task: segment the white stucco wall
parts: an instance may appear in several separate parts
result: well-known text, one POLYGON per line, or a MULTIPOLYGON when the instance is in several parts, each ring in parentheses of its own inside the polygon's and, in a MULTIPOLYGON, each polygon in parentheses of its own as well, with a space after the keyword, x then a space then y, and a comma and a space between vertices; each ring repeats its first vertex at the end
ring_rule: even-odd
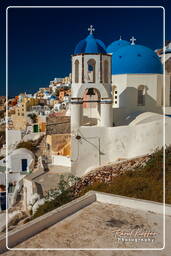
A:
MULTIPOLYGON (((139 156, 146 154, 151 153, 157 148, 161 148, 163 144, 163 120, 161 115, 151 113, 147 116, 143 117, 143 114, 139 116, 139 122, 128 126, 108 127, 80 127, 78 133, 82 138, 78 140, 72 135, 72 155, 71 159, 72 163, 72 170, 73 174, 80 176, 84 175, 86 171, 98 166, 103 165, 110 162, 115 161, 119 158, 131 158, 139 156)), ((171 134, 168 132, 171 128, 171 118, 166 118, 166 129, 167 139, 166 143, 167 145, 171 144, 171 134)))
MULTIPOLYGON (((122 120, 131 113, 136 112, 142 112, 149 111, 158 113, 162 113, 162 95, 163 79, 163 75, 157 74, 125 74, 121 75, 112 75, 112 85, 117 87, 118 102, 117 106, 113 105, 114 109, 113 113, 114 117, 114 121, 116 125, 122 124, 122 120), (145 97, 145 106, 138 106, 137 101, 137 95, 138 91, 137 90, 140 85, 144 85, 147 89, 145 97)), ((168 91, 170 87, 168 79, 166 79, 166 105, 168 105, 168 95, 169 95, 168 91)))
POLYGON ((23 188, 24 193, 23 194, 24 198, 23 203, 24 201, 24 208, 26 211, 31 201, 31 199, 34 193, 33 192, 33 182, 27 179, 23 179, 23 184, 24 190, 23 188))
POLYGON ((22 139, 22 131, 18 130, 8 130, 7 137, 8 135, 8 146, 10 147, 12 145, 18 144, 22 139))
POLYGON ((170 106, 170 100, 171 86, 171 74, 166 74, 165 77, 165 106, 168 107, 170 106))
MULTIPOLYGON (((132 90, 131 93, 136 89, 135 92, 140 85, 148 86, 147 87, 147 96, 151 97, 154 101, 157 101, 157 92, 160 93, 162 93, 157 91, 157 86, 159 83, 162 87, 163 83, 163 75, 157 74, 126 74, 122 75, 112 75, 112 86, 115 85, 116 85, 118 90, 118 94, 120 97, 119 103, 120 102, 119 106, 121 107, 126 105, 127 106, 128 106, 127 101, 130 103, 131 103, 132 106, 137 105, 137 97, 133 98, 133 95, 128 91, 128 92, 124 94, 123 92, 125 91, 126 87, 131 88, 133 88, 132 90), (129 94, 130 94, 130 97, 126 97, 128 93, 129 94), (126 102, 124 101, 127 100, 126 102)), ((149 104, 148 100, 147 103, 149 104)))
POLYGON ((70 157, 63 156, 59 155, 52 155, 52 165, 64 166, 71 167, 71 161, 70 157))
POLYGON ((34 140, 32 141, 38 140, 43 134, 44 136, 44 132, 36 132, 38 133, 33 133, 27 134, 23 137, 23 141, 27 141, 34 140))

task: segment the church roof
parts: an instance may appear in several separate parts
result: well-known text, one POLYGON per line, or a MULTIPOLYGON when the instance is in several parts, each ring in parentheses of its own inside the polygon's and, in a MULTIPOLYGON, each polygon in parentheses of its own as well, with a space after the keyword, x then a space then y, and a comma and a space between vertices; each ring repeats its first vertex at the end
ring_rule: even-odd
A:
POLYGON ((161 74, 163 71, 162 63, 156 53, 152 50, 151 49, 141 45, 130 44, 119 48, 112 56, 112 74, 161 74))
POLYGON ((106 53, 106 48, 104 44, 101 40, 95 38, 93 34, 89 34, 86 38, 80 41, 76 46, 74 52, 74 54, 88 53, 92 54, 90 53, 106 53))
POLYGON ((30 155, 33 159, 34 157, 34 156, 33 152, 25 148, 17 148, 19 149, 15 149, 10 155, 19 155, 24 154, 25 156, 30 155))
POLYGON ((129 45, 129 42, 125 40, 120 39, 120 40, 115 41, 110 44, 106 49, 107 53, 112 53, 112 54, 116 52, 120 47, 124 46, 129 45))

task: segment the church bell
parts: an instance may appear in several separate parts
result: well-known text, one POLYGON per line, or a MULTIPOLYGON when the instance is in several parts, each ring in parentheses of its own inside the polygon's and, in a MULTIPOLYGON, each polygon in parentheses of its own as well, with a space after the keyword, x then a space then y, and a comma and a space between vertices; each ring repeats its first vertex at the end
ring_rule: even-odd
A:
POLYGON ((91 95, 89 96, 95 95, 94 89, 93 88, 89 88, 86 94, 87 95, 91 95))

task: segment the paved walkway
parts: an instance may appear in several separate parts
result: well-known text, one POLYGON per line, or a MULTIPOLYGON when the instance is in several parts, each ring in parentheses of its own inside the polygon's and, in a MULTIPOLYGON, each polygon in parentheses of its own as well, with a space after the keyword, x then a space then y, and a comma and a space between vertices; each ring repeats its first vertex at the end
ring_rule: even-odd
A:
POLYGON ((50 174, 51 173, 55 173, 60 174, 71 173, 71 167, 64 166, 60 166, 52 165, 49 164, 48 166, 50 174))
MULTIPOLYGON (((163 228, 162 224, 163 222, 163 216, 149 211, 147 212, 110 204, 96 202, 57 223, 49 228, 28 239, 16 247, 18 248, 94 248, 126 248, 158 248, 162 246, 163 228), (136 230, 144 230, 158 233, 154 242, 126 242, 118 241, 115 233, 120 230, 123 231, 129 231, 133 229, 136 230)), ((166 216, 166 223, 168 223, 166 227, 166 248, 162 251, 144 251, 132 251, 88 251, 52 251, 16 251, 6 252, 3 256, 33 256, 45 255, 48 256, 97 256, 145 256, 170 256, 171 246, 169 242, 170 234, 170 220, 171 216, 166 216)))

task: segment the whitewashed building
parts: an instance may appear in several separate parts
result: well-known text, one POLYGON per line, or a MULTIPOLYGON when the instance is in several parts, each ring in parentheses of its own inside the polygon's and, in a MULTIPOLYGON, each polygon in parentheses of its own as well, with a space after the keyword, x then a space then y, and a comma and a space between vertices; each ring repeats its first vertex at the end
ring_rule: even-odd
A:
MULTIPOLYGON (((131 37, 131 43, 122 39, 115 41, 107 47, 106 51, 112 54, 112 84, 113 106, 114 109, 113 114, 115 126, 116 125, 124 124, 124 119, 129 115, 136 112, 139 113, 149 111, 157 113, 163 113, 163 66, 159 58, 155 52, 149 48, 139 44, 135 44, 136 39, 131 37)), ((166 106, 169 106, 169 94, 167 91, 171 84, 166 83, 166 106)))
POLYGON ((13 172, 17 172, 24 173, 32 170, 34 165, 34 154, 29 150, 25 148, 21 148, 14 150, 8 157, 8 168, 13 172))
MULTIPOLYGON (((166 107, 168 113, 171 112, 170 99, 170 90, 171 84, 170 73, 166 78, 164 87, 163 65, 160 59, 154 51, 147 47, 135 43, 136 39, 132 37, 129 42, 125 40, 120 39, 111 43, 107 48, 101 40, 95 38, 93 34, 94 29, 91 25, 89 29, 90 34, 76 45, 72 59, 72 74, 71 117, 72 145, 72 154, 71 158, 72 166, 72 172, 79 176, 84 175, 87 170, 120 158, 128 158, 150 153, 157 148, 163 146, 163 107, 166 107), (96 103, 96 108, 92 109, 90 104, 90 111, 87 111, 87 103, 96 103), (85 117, 88 117, 90 126, 84 125, 85 117), (97 119, 97 122, 91 122, 91 119, 97 119), (165 106, 163 100, 165 94, 165 106), (135 123, 134 120, 141 120, 135 123), (86 109, 84 107, 86 102, 86 109)), ((171 137, 168 132, 171 127, 171 119, 167 118, 167 144, 171 144, 171 137)))
POLYGON ((0 161, 0 185, 2 185, 6 186, 6 170, 8 171, 7 176, 8 189, 7 187, 5 191, 8 191, 8 207, 11 207, 16 201, 18 192, 21 190, 23 177, 27 175, 33 170, 35 158, 34 159, 34 154, 29 150, 24 148, 20 148, 15 150, 5 158, 1 160, 0 161))

